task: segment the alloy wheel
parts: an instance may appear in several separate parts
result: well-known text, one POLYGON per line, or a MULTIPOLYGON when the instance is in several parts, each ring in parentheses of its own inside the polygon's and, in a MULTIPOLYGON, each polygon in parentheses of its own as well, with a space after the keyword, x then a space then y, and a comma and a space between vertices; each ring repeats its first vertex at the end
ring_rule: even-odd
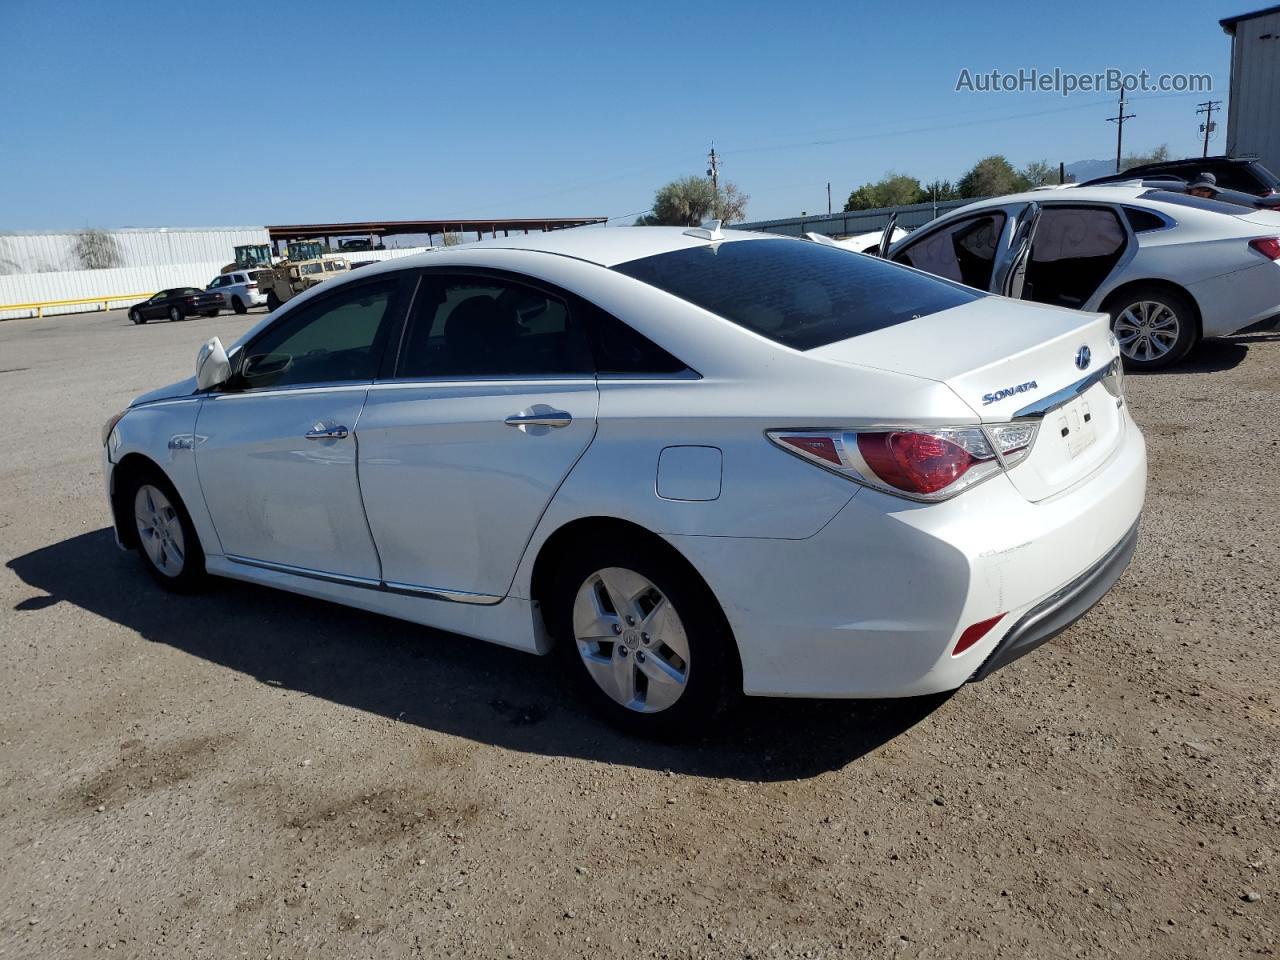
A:
POLYGON ((1129 359, 1148 364, 1165 356, 1173 349, 1178 340, 1180 332, 1180 322, 1178 316, 1168 305, 1155 301, 1143 300, 1130 305, 1117 315, 1113 327, 1122 354, 1129 359))
POLYGON ((672 707, 687 688, 690 666, 689 643, 683 623, 672 603, 651 581, 633 570, 611 566, 589 575, 576 593, 573 609, 573 629, 577 651, 594 683, 615 702, 638 713, 656 713, 672 707))
POLYGON ((182 574, 186 559, 186 547, 181 521, 175 508, 165 493, 154 485, 145 483, 139 486, 134 499, 134 517, 140 543, 148 558, 157 570, 169 577, 177 577, 182 574))

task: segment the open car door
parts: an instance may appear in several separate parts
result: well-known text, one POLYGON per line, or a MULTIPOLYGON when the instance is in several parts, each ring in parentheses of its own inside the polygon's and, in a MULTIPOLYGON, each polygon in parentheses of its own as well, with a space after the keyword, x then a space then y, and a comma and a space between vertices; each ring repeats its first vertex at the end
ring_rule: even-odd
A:
POLYGON ((882 234, 877 254, 881 258, 888 259, 890 249, 898 217, 897 211, 890 215, 890 216, 882 234))
POLYGON ((994 291, 1010 298, 1023 299, 1026 275, 1035 235, 1043 209, 1039 203, 1034 202, 1029 204, 1020 219, 1010 246, 1010 254, 999 285, 994 291))

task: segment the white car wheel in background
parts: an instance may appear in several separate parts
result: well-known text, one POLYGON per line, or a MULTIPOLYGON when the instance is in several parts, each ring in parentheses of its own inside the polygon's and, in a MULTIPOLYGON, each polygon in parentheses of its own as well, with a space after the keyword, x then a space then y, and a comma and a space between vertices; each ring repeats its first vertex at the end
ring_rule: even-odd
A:
POLYGON ((1136 287, 1123 296, 1110 300, 1106 308, 1112 318, 1112 328, 1127 367, 1138 370, 1151 370, 1163 368, 1181 360, 1195 344, 1197 338, 1194 308, 1186 297, 1172 290, 1160 287, 1136 287))

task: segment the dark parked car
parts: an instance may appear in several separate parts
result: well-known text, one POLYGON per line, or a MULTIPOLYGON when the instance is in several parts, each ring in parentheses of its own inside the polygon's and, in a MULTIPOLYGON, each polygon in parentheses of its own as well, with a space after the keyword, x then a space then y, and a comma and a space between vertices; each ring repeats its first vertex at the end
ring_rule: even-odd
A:
POLYGON ((128 316, 134 324, 143 324, 152 319, 166 318, 176 322, 197 313, 212 317, 226 307, 222 293, 203 291, 193 286, 159 291, 148 300, 131 308, 128 316))
POLYGON ((1256 195, 1280 194, 1280 179, 1255 158, 1235 158, 1224 156, 1201 157, 1157 162, 1136 166, 1122 172, 1086 181, 1085 185, 1094 185, 1138 179, 1149 179, 1170 176, 1189 182, 1203 172, 1211 174, 1216 178, 1218 187, 1256 195))

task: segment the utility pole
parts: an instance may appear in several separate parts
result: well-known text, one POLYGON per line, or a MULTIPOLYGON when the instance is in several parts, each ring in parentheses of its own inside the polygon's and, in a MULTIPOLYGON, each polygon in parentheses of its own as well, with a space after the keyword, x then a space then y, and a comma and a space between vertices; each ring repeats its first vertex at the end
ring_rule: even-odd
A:
POLYGON ((830 181, 827 185, 828 215, 832 214, 831 187, 830 181))
POLYGON ((1118 116, 1111 118, 1107 118, 1108 122, 1117 122, 1116 173, 1121 172, 1123 124, 1126 119, 1131 119, 1137 115, 1125 113, 1125 91, 1123 85, 1120 94, 1118 116))
POLYGON ((1204 133, 1202 157, 1208 157, 1208 147, 1210 136, 1214 131, 1215 125, 1212 120, 1212 115, 1215 110, 1221 108, 1221 101, 1210 101, 1198 104, 1197 114, 1205 114, 1205 120, 1202 125, 1204 133))
POLYGON ((712 179, 713 187, 718 196, 718 182, 719 158, 714 148, 714 144, 712 144, 709 154, 708 153, 709 166, 707 170, 707 175, 712 179))

